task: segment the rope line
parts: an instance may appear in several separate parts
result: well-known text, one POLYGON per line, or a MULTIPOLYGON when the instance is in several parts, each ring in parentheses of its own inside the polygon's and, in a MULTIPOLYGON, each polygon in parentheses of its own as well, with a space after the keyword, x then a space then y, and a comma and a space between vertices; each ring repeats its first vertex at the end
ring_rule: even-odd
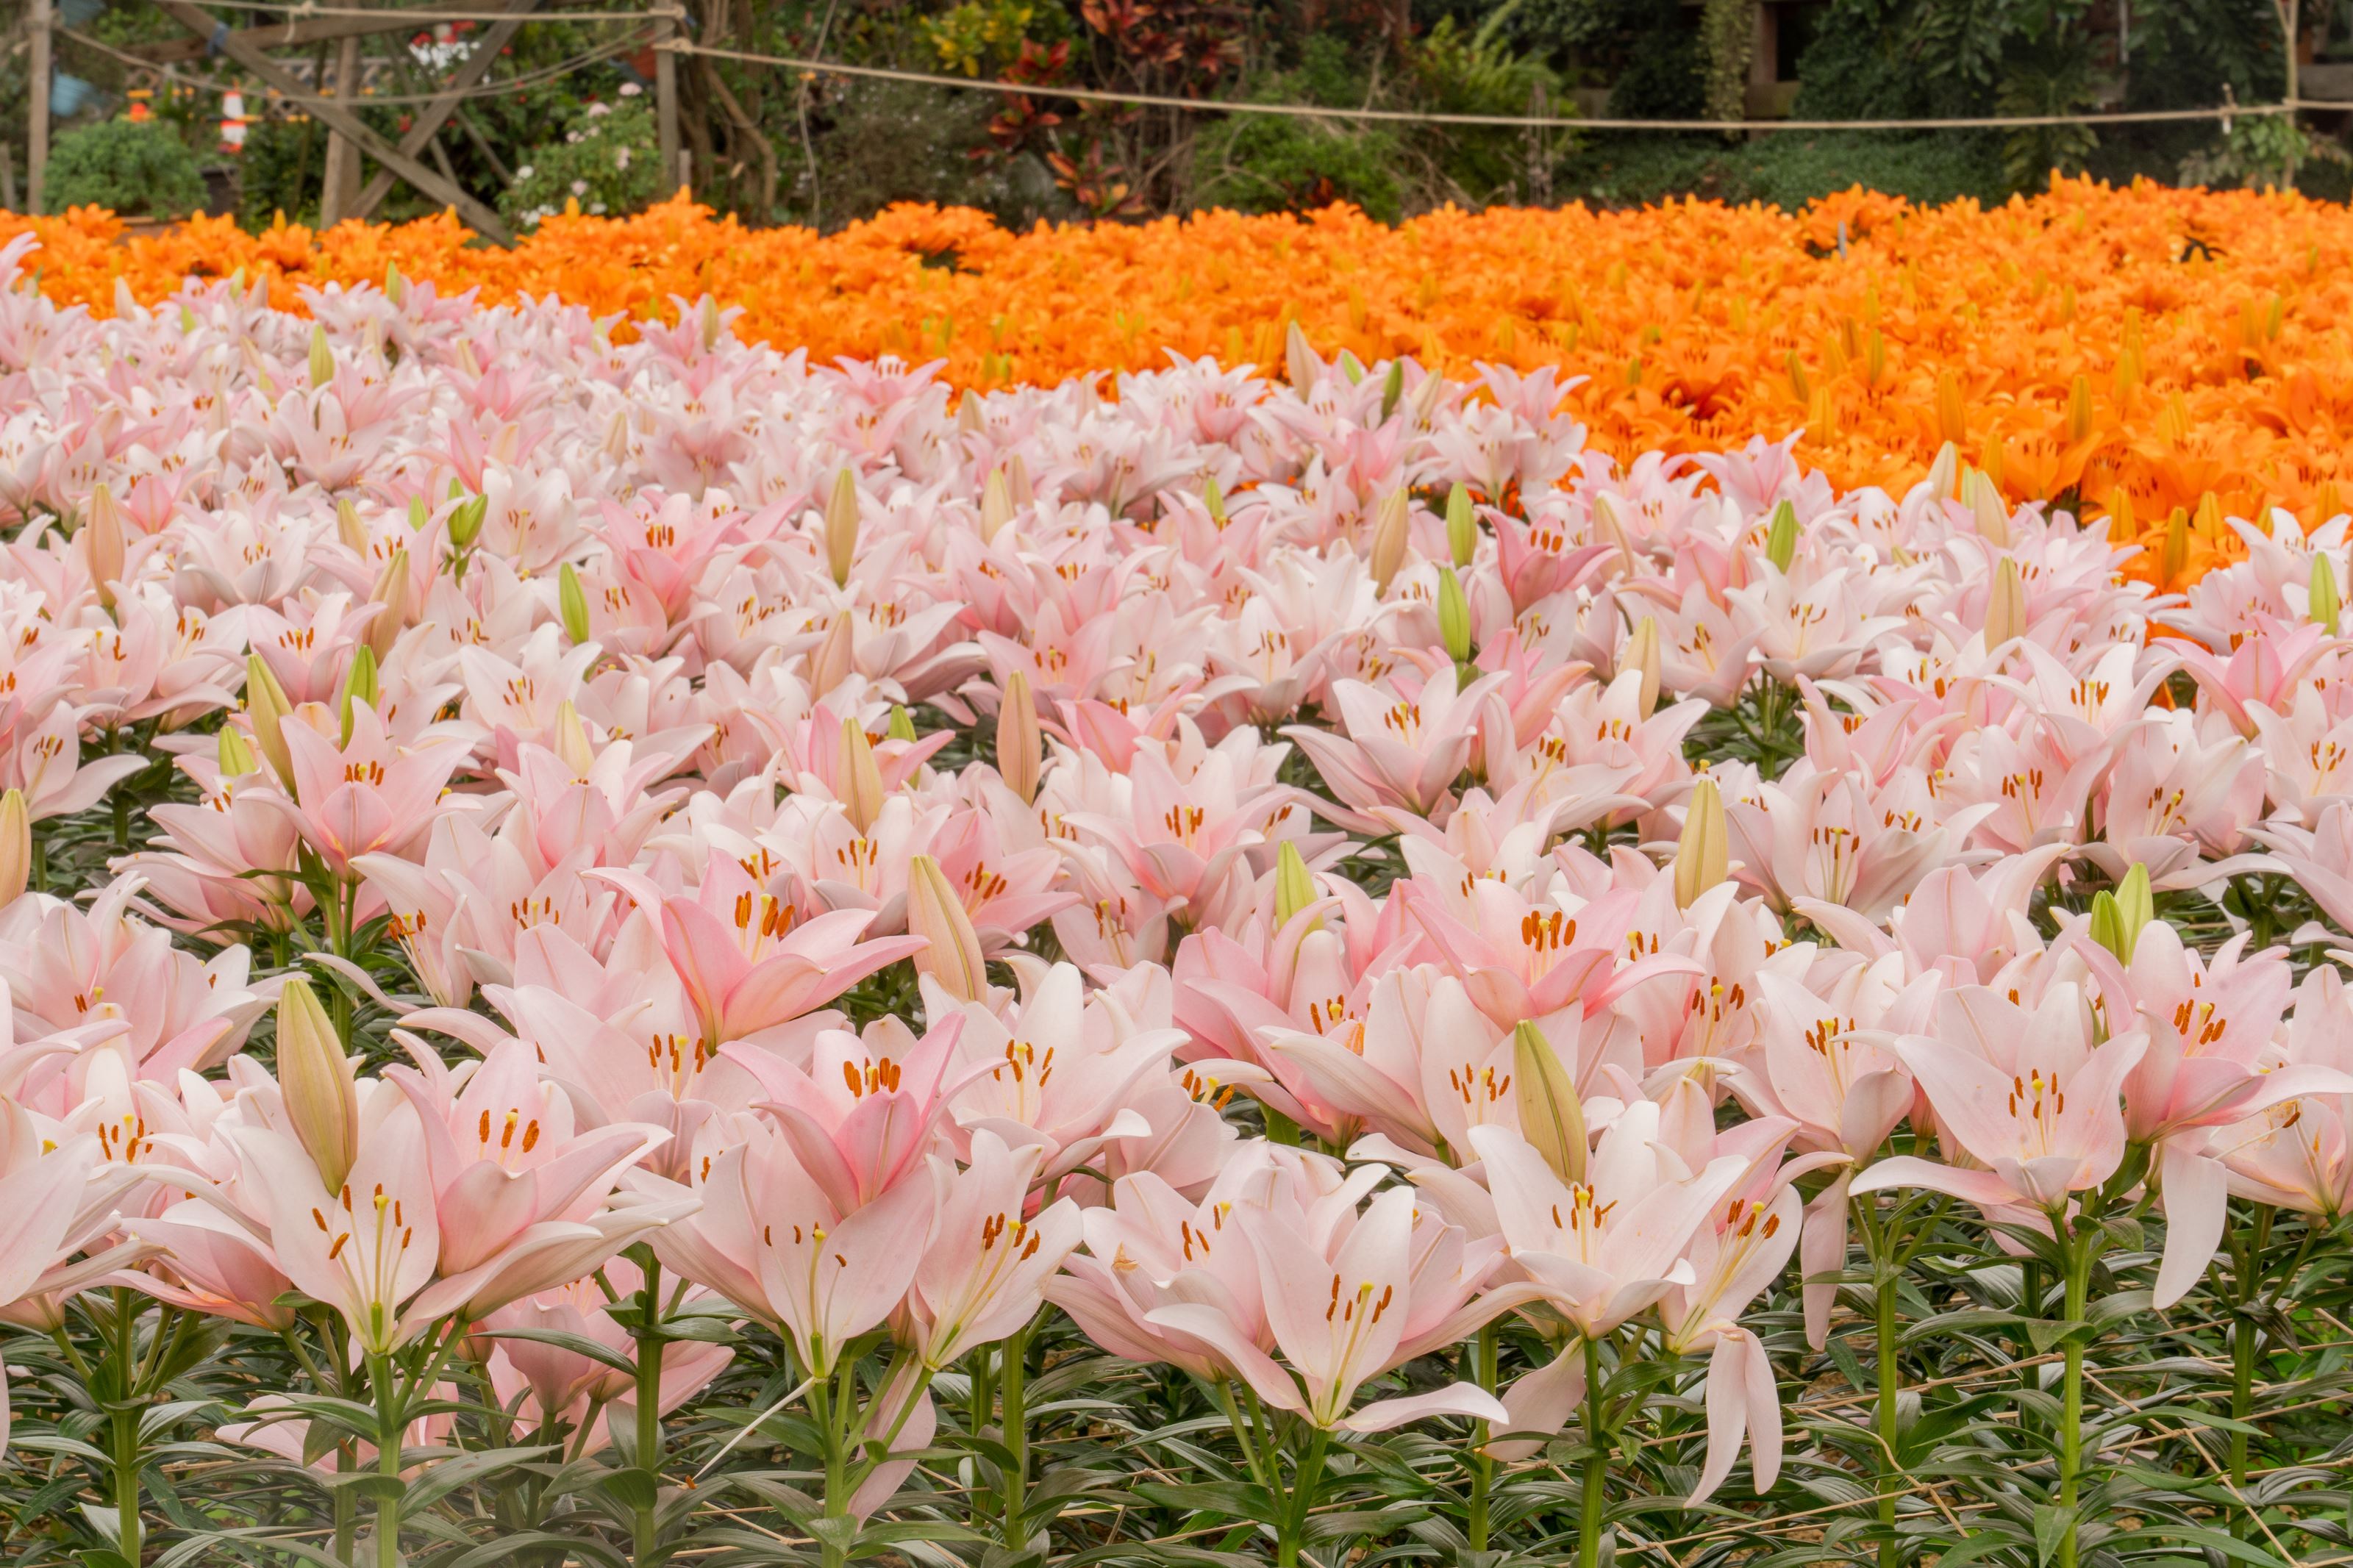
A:
MULTIPOLYGON (((406 107, 437 103, 454 96, 460 101, 499 96, 549 81, 644 46, 646 37, 628 37, 549 67, 515 76, 485 82, 454 94, 448 90, 399 94, 365 94, 347 98, 333 94, 287 92, 269 86, 261 89, 270 100, 300 105, 332 103, 360 109, 373 106, 406 107)), ((73 28, 60 26, 56 30, 61 37, 133 67, 206 91, 220 90, 222 83, 215 79, 185 73, 171 66, 144 59, 73 28)))
POLYGON ((2353 109, 2353 105, 2299 99, 2263 104, 2092 114, 1961 117, 1891 120, 1645 120, 1432 112, 1193 99, 1070 87, 1042 86, 839 63, 716 47, 675 38, 654 46, 676 53, 803 70, 812 75, 834 75, 997 93, 1213 113, 1261 114, 1308 119, 1514 128, 1659 132, 1803 132, 1955 130, 2221 121, 2292 114, 2307 108, 2353 109))
MULTIPOLYGON (((428 6, 413 9, 396 5, 373 6, 307 3, 293 5, 273 4, 269 0, 202 0, 209 8, 276 13, 266 25, 292 24, 316 18, 373 18, 427 24, 445 22, 493 22, 516 19, 519 14, 512 11, 470 10, 428 6)), ((683 17, 682 8, 656 6, 649 10, 604 11, 536 11, 519 15, 532 22, 637 22, 683 17)))

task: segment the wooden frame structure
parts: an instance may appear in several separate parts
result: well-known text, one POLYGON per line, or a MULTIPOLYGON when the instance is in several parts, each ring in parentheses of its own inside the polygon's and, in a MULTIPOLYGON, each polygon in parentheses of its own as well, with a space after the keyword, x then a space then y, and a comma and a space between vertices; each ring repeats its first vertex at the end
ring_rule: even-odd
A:
MULTIPOLYGON (((545 0, 484 0, 483 10, 505 12, 485 29, 433 97, 418 104, 396 143, 375 132, 356 114, 359 47, 365 38, 415 31, 432 23, 435 15, 390 6, 372 14, 316 16, 232 28, 190 0, 154 0, 159 10, 185 26, 189 36, 135 47, 124 52, 159 68, 221 56, 327 127, 330 136, 321 226, 344 219, 367 219, 400 182, 457 211, 471 228, 501 245, 512 245, 514 236, 495 210, 459 185, 436 140, 545 0), (307 83, 270 51, 325 43, 340 44, 333 78, 307 83), (357 178, 362 156, 378 166, 363 187, 357 178)), ((55 21, 51 0, 29 0, 32 84, 26 164, 27 206, 39 211, 49 137, 49 68, 55 21)), ((630 18, 655 24, 656 106, 661 167, 683 185, 686 178, 680 137, 673 41, 681 12, 673 0, 630 18)))

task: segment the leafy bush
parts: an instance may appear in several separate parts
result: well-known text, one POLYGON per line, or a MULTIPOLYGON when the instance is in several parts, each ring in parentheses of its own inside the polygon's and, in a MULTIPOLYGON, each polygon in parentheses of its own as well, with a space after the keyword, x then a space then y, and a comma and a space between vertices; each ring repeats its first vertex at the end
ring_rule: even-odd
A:
MULTIPOLYGON (((1338 201, 1350 202, 1382 221, 1395 221, 1403 213, 1406 191, 1398 174, 1406 155, 1398 132, 1388 124, 1239 113, 1223 117, 1202 130, 1195 153, 1195 205, 1252 213, 1303 209, 1338 201)), ((1263 78, 1252 99, 1343 107, 1360 101, 1363 90, 1339 42, 1324 34, 1306 38, 1298 68, 1263 78)))
POLYGON ((114 120, 69 132, 56 141, 47 170, 44 200, 51 212, 62 212, 72 206, 95 205, 125 215, 174 219, 204 209, 208 195, 197 161, 184 142, 163 125, 114 120))
POLYGON ((1996 201, 2007 191, 1998 140, 1988 135, 1784 132, 1729 146, 1716 137, 1624 137, 1598 142, 1574 162, 1564 192, 1614 205, 1651 203, 1688 193, 1734 203, 1761 202, 1792 211, 1826 195, 1860 185, 1925 203, 1942 203, 1966 196, 1996 201))
POLYGON ((520 226, 529 227, 575 201, 581 213, 617 216, 638 211, 665 194, 659 158, 657 127, 647 98, 632 85, 625 85, 616 102, 592 101, 580 107, 562 141, 544 142, 531 150, 500 204, 502 213, 520 226))

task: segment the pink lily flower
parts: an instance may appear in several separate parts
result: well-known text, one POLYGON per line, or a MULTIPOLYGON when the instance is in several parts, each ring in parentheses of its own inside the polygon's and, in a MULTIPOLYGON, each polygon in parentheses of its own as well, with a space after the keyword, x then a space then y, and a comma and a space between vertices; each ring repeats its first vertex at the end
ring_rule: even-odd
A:
POLYGON ((922 948, 923 939, 905 936, 861 942, 858 938, 873 919, 869 911, 841 909, 802 921, 793 906, 761 889, 736 862, 714 856, 693 896, 667 896, 642 874, 607 868, 591 874, 612 881, 649 914, 659 912, 664 950, 697 1015, 706 1046, 758 1037, 823 1005, 882 967, 922 948))

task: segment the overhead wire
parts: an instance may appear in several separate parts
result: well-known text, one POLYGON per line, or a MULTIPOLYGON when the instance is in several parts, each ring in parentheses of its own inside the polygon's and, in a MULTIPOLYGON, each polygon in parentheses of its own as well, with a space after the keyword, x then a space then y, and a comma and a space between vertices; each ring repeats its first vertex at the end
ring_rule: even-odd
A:
POLYGON ((1335 107, 1183 97, 987 79, 849 64, 719 47, 674 37, 653 46, 675 53, 830 75, 994 93, 1221 114, 1258 114, 1318 120, 1533 129, 1725 133, 1746 132, 1880 132, 2000 129, 2071 125, 2146 124, 2269 117, 2297 112, 2301 109, 2353 107, 2299 100, 2176 110, 2127 110, 2100 113, 1856 120, 1662 120, 1491 114, 1335 107))

